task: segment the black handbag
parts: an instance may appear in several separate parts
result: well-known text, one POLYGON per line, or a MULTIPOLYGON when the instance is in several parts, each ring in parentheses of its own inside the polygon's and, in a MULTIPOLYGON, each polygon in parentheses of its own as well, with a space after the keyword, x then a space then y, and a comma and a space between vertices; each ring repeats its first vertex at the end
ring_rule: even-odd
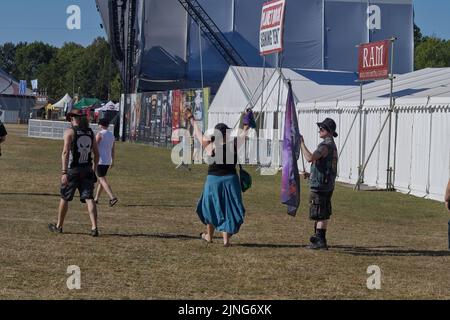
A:
POLYGON ((243 169, 242 165, 239 165, 240 169, 240 174, 239 172, 240 179, 240 183, 242 192, 246 192, 247 190, 251 188, 252 184, 252 178, 250 174, 246 171, 243 169))

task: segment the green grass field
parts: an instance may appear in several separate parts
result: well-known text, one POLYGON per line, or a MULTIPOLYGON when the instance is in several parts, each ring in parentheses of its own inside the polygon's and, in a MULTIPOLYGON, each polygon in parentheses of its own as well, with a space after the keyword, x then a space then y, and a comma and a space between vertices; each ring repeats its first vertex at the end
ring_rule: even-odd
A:
POLYGON ((99 210, 100 238, 89 237, 90 226, 86 208, 77 199, 70 205, 64 236, 47 232, 47 223, 55 221, 58 203, 61 141, 30 139, 23 136, 25 127, 7 126, 10 133, 0 158, 0 299, 450 299, 450 253, 447 249, 447 222, 449 218, 443 204, 397 193, 375 192, 355 192, 351 187, 337 186, 334 197, 334 213, 328 233, 330 251, 312 252, 306 249, 313 227, 308 218, 308 186, 303 184, 301 208, 296 218, 289 217, 279 200, 280 176, 261 176, 249 167, 254 179, 253 188, 243 196, 247 212, 245 223, 230 248, 224 248, 219 237, 210 245, 198 239, 203 227, 194 210, 206 176, 206 166, 194 166, 192 172, 176 170, 170 160, 170 151, 137 144, 118 144, 116 165, 110 173, 109 179, 121 202, 111 210, 107 205, 107 199, 102 198, 99 210), (69 291, 66 285, 67 269, 71 264, 81 267, 81 290, 69 291), (381 290, 367 290, 367 267, 378 264, 382 271, 381 290))

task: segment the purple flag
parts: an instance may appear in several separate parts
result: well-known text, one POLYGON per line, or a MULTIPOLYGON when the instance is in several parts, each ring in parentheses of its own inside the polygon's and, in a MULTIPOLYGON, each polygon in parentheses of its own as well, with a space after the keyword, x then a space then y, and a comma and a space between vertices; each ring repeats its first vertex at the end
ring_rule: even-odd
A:
POLYGON ((288 214, 292 216, 296 216, 297 210, 300 204, 300 178, 297 164, 300 154, 300 135, 297 118, 291 83, 289 82, 289 88, 285 116, 285 120, 283 144, 282 167, 281 196, 281 202, 288 206, 288 214))

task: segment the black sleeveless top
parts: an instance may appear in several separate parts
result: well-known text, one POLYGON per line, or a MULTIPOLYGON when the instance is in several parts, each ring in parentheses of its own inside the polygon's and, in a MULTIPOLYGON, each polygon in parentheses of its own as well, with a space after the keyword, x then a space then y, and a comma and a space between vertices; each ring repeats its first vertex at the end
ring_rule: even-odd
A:
MULTIPOLYGON (((238 164, 237 153, 237 141, 235 138, 233 143, 222 144, 222 161, 216 158, 213 163, 209 165, 208 171, 208 175, 218 176, 222 176, 231 175, 237 174, 236 167, 237 162, 238 164)), ((213 150, 212 158, 216 156, 216 152, 213 150)), ((211 159, 210 157, 210 161, 214 161, 211 159)), ((220 147, 219 145, 215 148, 220 147)))
POLYGON ((72 129, 74 132, 74 138, 72 142, 70 150, 69 167, 71 169, 81 167, 88 167, 92 166, 92 147, 94 138, 94 134, 92 129, 82 130, 78 127, 73 127, 72 129))

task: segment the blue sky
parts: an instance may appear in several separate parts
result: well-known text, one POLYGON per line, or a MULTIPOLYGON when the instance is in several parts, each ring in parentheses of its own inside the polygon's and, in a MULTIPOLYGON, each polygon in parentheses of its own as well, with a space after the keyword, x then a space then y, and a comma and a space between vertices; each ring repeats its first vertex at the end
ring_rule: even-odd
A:
MULTIPOLYGON (((75 42, 84 45, 90 44, 94 38, 105 35, 105 30, 100 28, 101 19, 96 9, 95 0, 2 0, 0 14, 0 43, 25 41, 29 42, 38 41, 47 42, 59 47, 65 42, 75 42), (81 7, 81 30, 69 31, 66 27, 66 21, 68 17, 66 10, 68 6, 75 4, 81 7)), ((450 0, 414 0, 416 18, 416 22, 424 35, 433 35, 450 40, 450 0)))
POLYGON ((100 16, 96 8, 95 0, 2 0, 0 3, 0 43, 26 41, 26 42, 41 41, 52 44, 59 47, 65 42, 75 42, 86 46, 90 44, 92 40, 99 36, 106 36, 105 30, 100 28, 101 20, 100 16), (66 22, 69 16, 66 11, 70 5, 78 5, 81 10, 81 30, 68 30, 66 26, 66 22))
POLYGON ((414 0, 415 14, 415 19, 416 23, 421 29, 423 34, 428 36, 435 35, 441 38, 445 39, 450 40, 450 0, 414 0))

